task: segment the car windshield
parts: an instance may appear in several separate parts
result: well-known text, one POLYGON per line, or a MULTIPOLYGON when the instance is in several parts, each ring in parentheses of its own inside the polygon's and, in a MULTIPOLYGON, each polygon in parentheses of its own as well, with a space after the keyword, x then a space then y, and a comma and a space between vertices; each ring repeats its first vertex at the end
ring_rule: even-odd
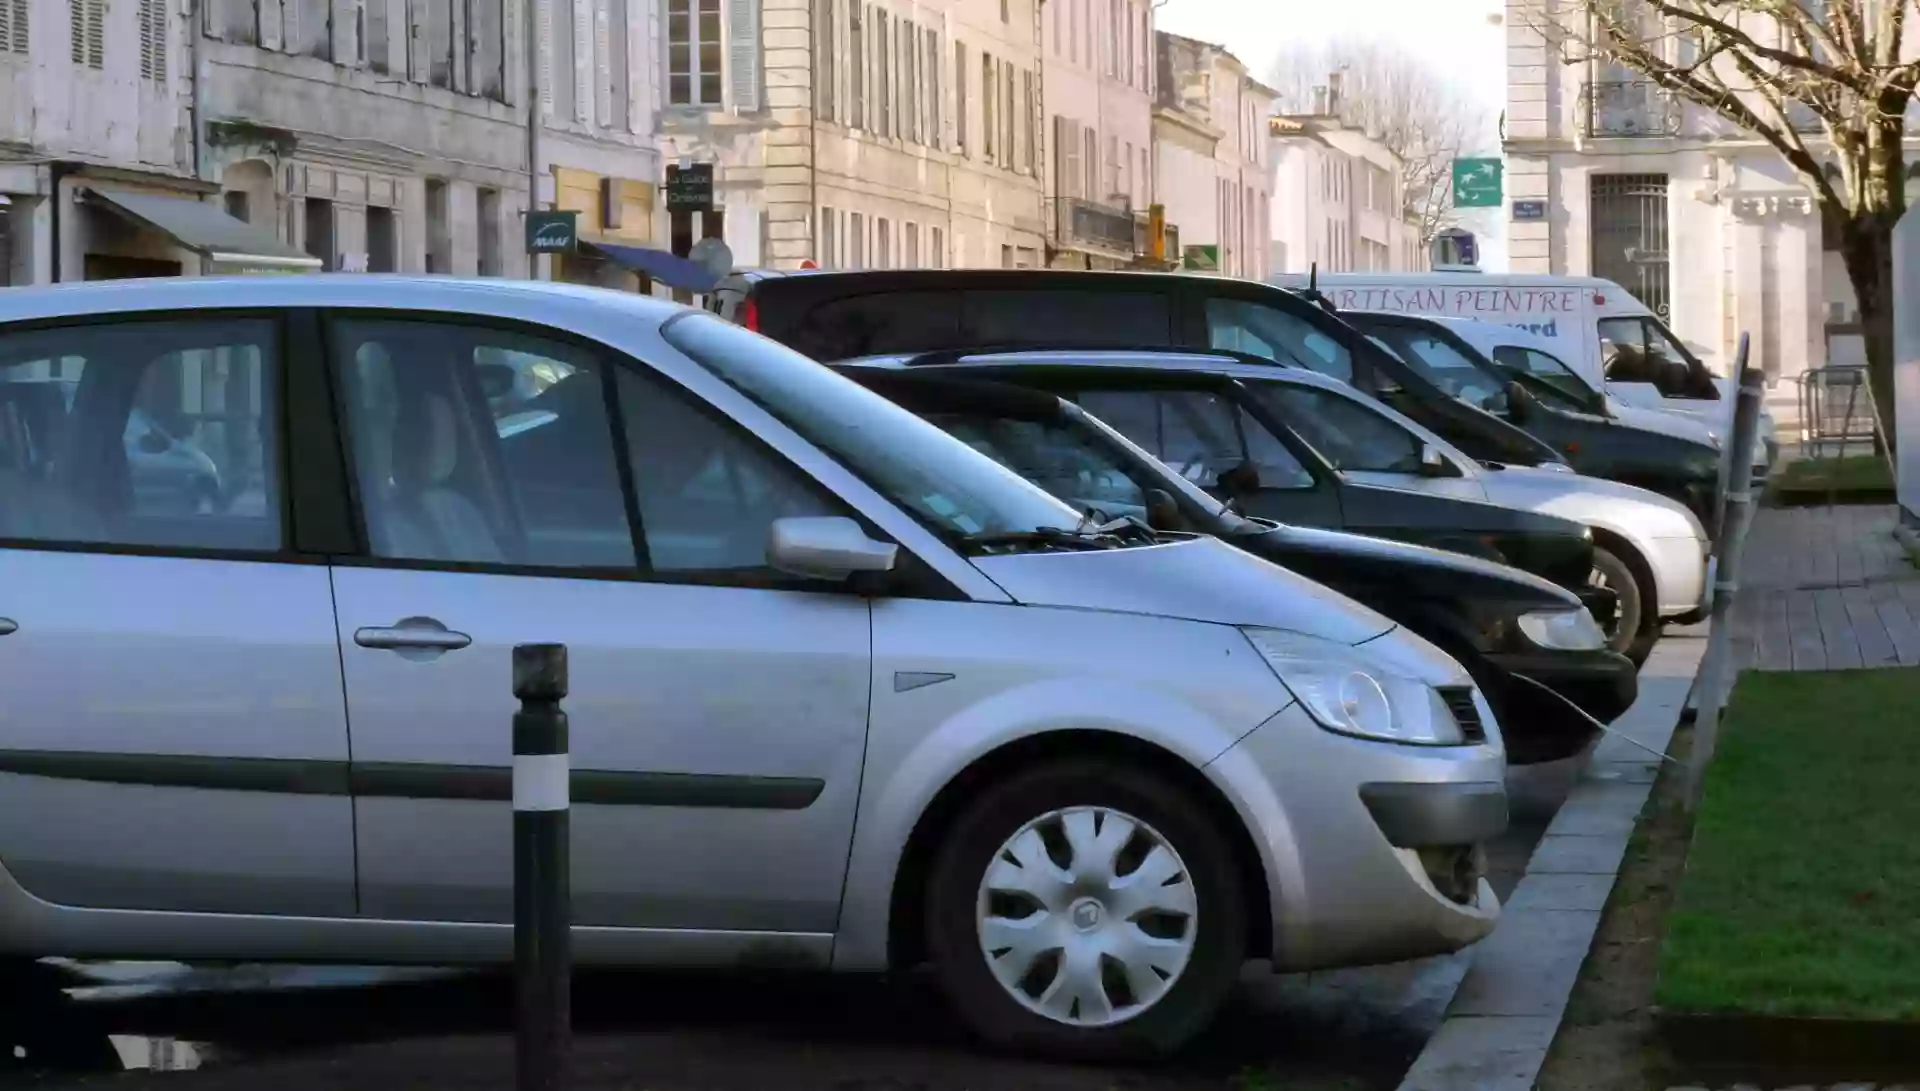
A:
POLYGON ((1146 490, 1155 488, 1178 494, 1217 517, 1225 512, 1223 506, 1195 485, 1165 467, 1096 418, 1079 412, 1046 422, 981 413, 956 411, 926 413, 926 419, 1098 521, 1124 516, 1148 519, 1146 490))
POLYGON ((1459 349, 1438 333, 1395 323, 1384 323, 1371 326, 1370 334, 1375 339, 1386 343, 1396 355, 1451 396, 1470 405, 1493 412, 1504 412, 1506 408, 1505 380, 1491 364, 1459 349))
POLYGON ((1032 483, 921 418, 785 346, 704 313, 690 313, 670 321, 661 332, 670 343, 747 396, 949 541, 1059 529, 1071 532, 1082 523, 1080 514, 1032 483))

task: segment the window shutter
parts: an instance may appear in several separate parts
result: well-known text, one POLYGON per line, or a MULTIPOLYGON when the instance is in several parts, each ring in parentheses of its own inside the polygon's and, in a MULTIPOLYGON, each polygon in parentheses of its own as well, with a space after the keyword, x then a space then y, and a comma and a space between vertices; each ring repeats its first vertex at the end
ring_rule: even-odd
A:
POLYGON ((430 78, 430 65, 428 52, 430 12, 428 0, 408 0, 407 53, 408 77, 412 82, 428 83, 430 78))
POLYGON ((538 36, 537 72, 541 113, 549 118, 555 114, 554 76, 553 70, 554 48, 553 5, 561 0, 528 0, 537 4, 536 32, 538 36))
POLYGON ((573 112, 574 120, 583 123, 591 123, 594 115, 593 74, 593 8, 594 0, 572 0, 572 42, 573 112))
POLYGON ((637 136, 653 132, 654 89, 657 67, 655 56, 651 50, 648 24, 649 6, 644 0, 627 0, 628 120, 629 131, 637 136))
POLYGON ((761 92, 761 67, 762 53, 760 0, 728 0, 728 60, 730 89, 734 111, 741 113, 758 112, 762 107, 761 92))
POLYGON ((138 34, 140 75, 142 79, 164 84, 166 80, 166 12, 163 0, 139 0, 136 16, 138 34))
POLYGON ((594 29, 595 101, 598 125, 609 128, 613 123, 610 5, 610 0, 595 0, 594 29))

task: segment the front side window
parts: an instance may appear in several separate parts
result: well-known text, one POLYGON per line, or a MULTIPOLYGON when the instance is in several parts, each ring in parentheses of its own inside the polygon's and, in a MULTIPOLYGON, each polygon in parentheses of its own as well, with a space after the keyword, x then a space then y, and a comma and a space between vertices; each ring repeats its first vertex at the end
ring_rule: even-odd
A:
POLYGON ((1417 473, 1420 466, 1421 440, 1397 422, 1354 399, 1334 391, 1290 383, 1253 382, 1247 385, 1276 416, 1339 470, 1365 472, 1417 473))
POLYGON ((747 396, 938 534, 953 541, 976 535, 1028 532, 1046 528, 1073 529, 1080 521, 1078 514, 1035 485, 910 412, 774 341, 696 312, 673 320, 662 331, 672 345, 747 396))
POLYGON ((276 402, 280 369, 277 326, 266 319, 106 323, 0 335, 0 538, 194 549, 274 552, 283 544, 276 402))
POLYGON ((1216 298, 1205 301, 1210 347, 1255 355, 1286 364, 1295 364, 1346 382, 1353 380, 1353 366, 1350 352, 1307 319, 1278 308, 1244 300, 1216 298))
POLYGON ((1534 349, 1517 346, 1500 346, 1492 352, 1495 362, 1523 380, 1534 393, 1562 402, 1571 408, 1591 412, 1600 409, 1598 394, 1556 357, 1534 349))
POLYGON ((1655 320, 1642 316, 1600 319, 1597 325, 1602 351, 1603 374, 1608 381, 1652 384, 1664 397, 1681 398, 1718 399, 1719 392, 1706 370, 1655 320))
POLYGON ((1085 410, 1170 467, 1185 480, 1200 487, 1216 486, 1221 473, 1245 463, 1257 470, 1262 488, 1312 488, 1313 477, 1281 442, 1226 395, 1207 391, 1109 391, 1084 391, 1073 399, 1085 410))
POLYGON ((342 321, 334 337, 346 400, 345 419, 370 549, 379 558, 433 562, 571 568, 631 568, 637 563, 606 408, 603 360, 596 354, 561 342, 499 329, 444 321, 342 321))

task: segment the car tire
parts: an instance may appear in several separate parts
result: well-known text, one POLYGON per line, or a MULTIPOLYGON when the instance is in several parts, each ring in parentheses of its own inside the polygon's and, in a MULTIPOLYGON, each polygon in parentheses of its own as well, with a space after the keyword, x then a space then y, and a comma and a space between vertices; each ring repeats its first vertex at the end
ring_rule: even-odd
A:
POLYGON ((1135 764, 1089 757, 1052 763, 994 782, 965 805, 945 834, 928 877, 925 928, 936 977, 960 1017, 984 1042, 995 1047, 1084 1060, 1146 1059, 1173 1053, 1207 1026, 1231 990, 1247 955, 1246 886, 1225 831, 1193 793, 1135 764), (1025 922, 1058 921, 1023 951, 1013 945, 988 952, 994 939, 1020 939, 1025 922), (1090 851, 1074 853, 1069 836, 1090 851), (1074 965, 1092 970, 1075 980, 1074 965), (1014 894, 1022 886, 1039 895, 1014 894))
POLYGON ((1625 558, 1606 548, 1596 546, 1593 553, 1593 579, 1614 590, 1619 595, 1614 627, 1609 634, 1609 648, 1627 656, 1637 666, 1644 664, 1660 634, 1656 595, 1649 579, 1643 578, 1625 558))

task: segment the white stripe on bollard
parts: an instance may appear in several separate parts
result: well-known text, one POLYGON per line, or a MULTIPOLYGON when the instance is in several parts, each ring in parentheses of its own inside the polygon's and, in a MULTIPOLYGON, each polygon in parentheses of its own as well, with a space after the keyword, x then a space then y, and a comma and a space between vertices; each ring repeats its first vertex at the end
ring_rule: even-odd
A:
POLYGON ((569 754, 517 755, 513 758, 512 785, 512 806, 515 811, 563 811, 570 808, 569 785, 570 765, 569 754))

